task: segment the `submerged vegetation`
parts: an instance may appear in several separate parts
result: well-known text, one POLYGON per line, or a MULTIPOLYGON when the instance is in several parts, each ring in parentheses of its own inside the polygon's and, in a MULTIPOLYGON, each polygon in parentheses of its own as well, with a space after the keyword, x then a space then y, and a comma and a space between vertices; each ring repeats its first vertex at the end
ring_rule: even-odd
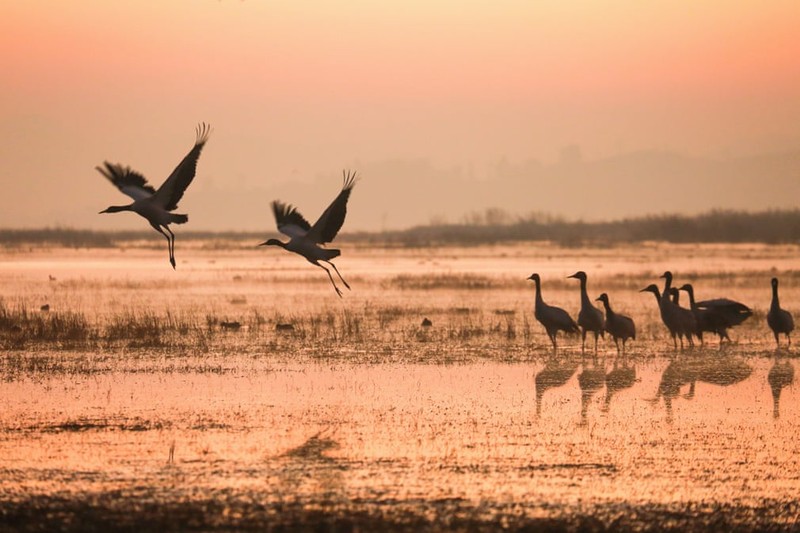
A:
MULTIPOLYGON (((569 246, 578 246, 586 244, 655 241, 678 243, 732 243, 755 242, 770 244, 800 243, 800 209, 751 212, 732 210, 714 210, 698 215, 663 214, 627 218, 618 220, 590 222, 537 213, 526 216, 515 216, 493 207, 483 212, 470 213, 459 223, 436 222, 403 230, 375 232, 350 232, 341 235, 338 240, 357 243, 421 246, 446 243, 475 245, 502 242, 535 241, 550 241, 569 246)), ((108 248, 139 241, 152 242, 152 233, 147 231, 106 232, 58 228, 24 230, 6 229, 0 231, 0 246, 13 247, 36 245, 52 245, 76 248, 108 248)), ((203 240, 205 247, 218 248, 253 246, 265 236, 265 232, 233 232, 181 231, 182 240, 203 240)))

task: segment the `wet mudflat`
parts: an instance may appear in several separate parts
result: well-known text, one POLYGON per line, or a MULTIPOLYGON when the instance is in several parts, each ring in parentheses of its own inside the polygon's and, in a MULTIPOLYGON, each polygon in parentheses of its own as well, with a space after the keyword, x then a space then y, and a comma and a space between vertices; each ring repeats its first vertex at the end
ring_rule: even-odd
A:
POLYGON ((92 262, 89 252, 6 255, 0 269, 7 321, 4 327, 0 390, 0 521, 10 529, 202 528, 213 529, 318 526, 330 529, 515 528, 718 530, 722 528, 792 530, 800 517, 800 433, 795 351, 775 349, 764 323, 771 272, 786 275, 784 306, 791 310, 795 294, 787 268, 791 249, 709 249, 706 259, 677 256, 675 274, 695 282, 696 289, 737 298, 752 306, 756 314, 732 335, 737 342, 719 349, 715 339, 693 350, 673 351, 660 325, 653 300, 635 291, 658 276, 653 266, 625 261, 626 250, 607 252, 510 247, 500 256, 482 248, 466 254, 400 250, 357 254, 339 267, 355 288, 342 300, 304 264, 231 250, 179 266, 178 274, 150 268, 161 256, 149 251, 129 250, 126 258, 92 262), (578 288, 564 279, 578 264, 604 265, 589 282, 590 291, 608 291, 617 309, 635 317, 641 333, 624 358, 605 340, 597 356, 581 354, 579 338, 567 338, 556 356, 532 314, 532 289, 523 279, 535 270, 543 273, 545 298, 576 313, 578 288), (35 309, 46 300, 52 306, 47 317, 74 311, 85 324, 74 336, 59 337, 42 325, 40 340, 27 331, 39 322, 20 319, 19 308, 35 309), (713 258, 728 266, 721 276, 713 258), (419 325, 428 316, 433 326, 419 325))

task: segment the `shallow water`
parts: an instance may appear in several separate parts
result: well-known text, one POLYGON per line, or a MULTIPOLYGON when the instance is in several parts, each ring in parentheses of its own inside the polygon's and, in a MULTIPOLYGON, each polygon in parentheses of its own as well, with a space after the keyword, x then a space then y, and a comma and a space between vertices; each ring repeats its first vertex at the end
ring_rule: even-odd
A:
MULTIPOLYGON (((114 313, 122 299, 129 308, 162 306, 196 316, 212 313, 238 318, 259 309, 267 318, 262 332, 220 333, 206 350, 194 351, 191 345, 150 349, 123 345, 64 350, 46 346, 4 353, 0 384, 0 507, 48 511, 70 502, 89 502, 105 512, 147 516, 147 506, 195 505, 193 512, 216 517, 199 525, 205 528, 238 526, 255 505, 262 514, 255 527, 272 524, 290 507, 337 517, 349 513, 397 513, 446 526, 448 516, 467 515, 494 526, 565 515, 600 516, 608 528, 621 516, 633 520, 647 509, 666 509, 690 518, 701 508, 734 516, 742 509, 766 513, 769 527, 791 527, 798 518, 796 500, 800 490, 800 394, 793 380, 797 364, 793 350, 775 351, 763 324, 762 261, 783 261, 783 250, 765 250, 752 266, 738 249, 729 250, 727 264, 753 268, 755 281, 727 286, 728 294, 752 303, 757 316, 734 332, 738 342, 718 350, 715 339, 704 349, 674 351, 660 329, 654 302, 625 287, 636 286, 653 273, 622 268, 590 281, 590 287, 614 286, 615 306, 635 316, 641 332, 624 359, 605 340, 597 357, 581 356, 579 340, 565 339, 554 357, 542 330, 530 318, 531 295, 522 275, 519 286, 489 264, 493 255, 480 248, 471 252, 471 265, 436 289, 423 288, 430 262, 405 251, 385 254, 374 271, 360 254, 348 270, 363 288, 339 300, 305 268, 259 267, 264 259, 232 252, 185 275, 151 270, 154 251, 130 261, 124 284, 102 263, 48 260, 46 269, 8 261, 0 269, 6 296, 33 302, 45 295, 58 308, 74 302, 99 321, 114 313), (298 321, 333 311, 363 315, 363 331, 348 339, 336 314, 329 331, 285 336, 273 330, 276 316, 298 321), (488 329, 464 335, 482 321, 513 321, 515 336, 488 329), (458 288, 463 275, 481 271, 489 288, 458 288), (399 316, 379 324, 376 317, 389 308, 399 316), (398 288, 397 276, 411 273, 410 288, 398 288), (434 327, 419 328, 421 315, 433 316, 434 327), (245 305, 230 302, 238 293, 248 300, 245 305), (222 506, 212 512, 206 509, 210 500, 222 506), (55 282, 35 273, 54 272, 55 282)), ((576 304, 577 288, 553 275, 546 298, 576 304)), ((520 268, 531 260, 524 251, 510 246, 503 260, 520 268)), ((561 269, 571 273, 575 252, 552 253, 561 269)), ((735 524, 756 524, 759 517, 745 513, 735 524)), ((706 278, 707 290, 720 291, 720 279, 706 278)), ((607 252, 583 253, 601 262, 607 252)), ((787 286, 786 304, 797 292, 787 286)))

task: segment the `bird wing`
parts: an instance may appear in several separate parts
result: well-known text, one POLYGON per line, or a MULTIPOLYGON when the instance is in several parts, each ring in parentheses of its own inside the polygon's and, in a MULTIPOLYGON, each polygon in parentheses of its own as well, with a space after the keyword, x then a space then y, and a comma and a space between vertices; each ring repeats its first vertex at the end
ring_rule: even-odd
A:
POLYGON ((702 308, 728 308, 743 312, 750 311, 749 307, 739 302, 731 300, 727 298, 716 298, 718 299, 705 300, 696 303, 696 306, 702 308))
POLYGON ((195 177, 197 162, 202 149, 207 141, 210 130, 210 125, 202 123, 197 126, 196 133, 196 141, 194 146, 165 181, 154 195, 154 201, 168 211, 176 209, 186 189, 195 177))
POLYGON ((311 228, 309 222, 297 210, 294 206, 277 201, 272 201, 272 207, 278 230, 291 238, 301 238, 306 236, 311 228))
POLYGON ((129 196, 135 201, 151 197, 156 191, 141 174, 119 164, 112 164, 106 161, 102 167, 100 166, 95 167, 98 171, 123 193, 129 196))
POLYGON ((343 186, 341 191, 338 195, 318 219, 308 232, 308 238, 319 244, 331 242, 336 236, 343 224, 346 214, 346 207, 351 191, 355 184, 357 176, 355 172, 352 173, 343 171, 343 186))

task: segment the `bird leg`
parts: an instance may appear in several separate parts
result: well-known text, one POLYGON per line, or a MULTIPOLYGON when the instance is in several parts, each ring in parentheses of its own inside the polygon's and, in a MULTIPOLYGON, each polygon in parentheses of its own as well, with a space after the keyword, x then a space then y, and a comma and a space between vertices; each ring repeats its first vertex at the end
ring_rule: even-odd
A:
POLYGON ((170 230, 168 226, 164 226, 164 227, 169 234, 171 238, 170 239, 170 261, 173 267, 174 270, 176 266, 176 265, 174 257, 174 243, 175 237, 174 233, 170 230))
POLYGON ((344 280, 335 264, 329 261, 324 261, 327 263, 331 266, 332 266, 335 271, 340 279, 348 290, 350 290, 351 289, 348 283, 344 280))
POLYGON ((331 274, 329 270, 320 264, 318 263, 314 263, 318 266, 323 269, 327 273, 332 284, 336 292, 340 298, 342 297, 342 293, 338 287, 337 287, 331 274))
POLYGON ((151 223, 151 225, 154 229, 160 233, 167 239, 168 243, 168 249, 170 260, 171 265, 175 268, 175 264, 172 251, 172 242, 168 234, 163 231, 160 226, 155 224, 151 223))

